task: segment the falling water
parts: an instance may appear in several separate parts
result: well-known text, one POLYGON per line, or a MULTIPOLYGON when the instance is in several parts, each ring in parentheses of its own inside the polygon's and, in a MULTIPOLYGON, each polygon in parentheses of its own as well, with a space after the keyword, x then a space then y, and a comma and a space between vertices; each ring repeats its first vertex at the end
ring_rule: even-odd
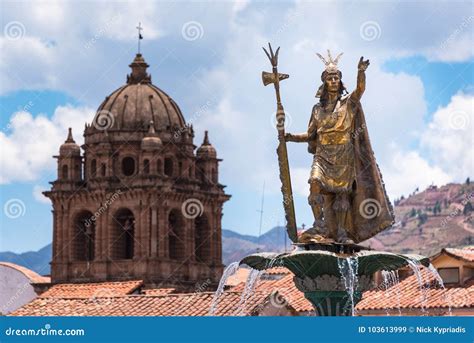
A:
POLYGON ((237 308, 237 315, 243 315, 246 303, 248 299, 251 295, 262 273, 263 272, 255 269, 252 269, 247 278, 244 290, 242 293, 241 298, 239 304, 237 308))
POLYGON ((397 299, 398 309, 399 316, 401 316, 402 315, 401 310, 401 297, 399 283, 399 275, 398 270, 394 270, 392 275, 393 279, 394 286, 393 289, 395 290, 397 299))
POLYGON ((419 262, 411 259, 410 258, 406 258, 408 265, 412 270, 418 281, 419 287, 420 287, 421 297, 421 309, 422 313, 426 314, 427 312, 426 308, 427 296, 427 291, 424 285, 423 279, 419 265, 419 262))
POLYGON ((209 315, 214 315, 220 297, 224 291, 224 288, 228 278, 234 274, 238 270, 239 266, 239 262, 233 262, 228 265, 224 271, 219 283, 219 285, 214 295, 211 306, 209 311, 209 315))
POLYGON ((283 266, 283 262, 277 255, 268 260, 264 269, 269 269, 275 267, 283 266))
POLYGON ((343 280, 345 288, 349 296, 351 303, 351 312, 353 317, 355 315, 354 292, 356 288, 357 283, 358 261, 357 257, 348 257, 343 259, 341 258, 338 259, 338 267, 343 280))
POLYGON ((430 263, 428 267, 428 269, 437 281, 440 286, 443 290, 444 298, 446 302, 448 305, 448 312, 449 316, 452 316, 452 305, 451 307, 452 300, 450 294, 447 293, 442 279, 435 267, 430 263))
MULTIPOLYGON (((385 270, 382 270, 381 273, 383 279, 383 283, 382 284, 385 290, 384 295, 385 298, 389 297, 389 291, 388 291, 391 286, 390 283, 390 272, 385 270)), ((386 315, 388 316, 390 315, 389 312, 388 307, 384 310, 386 311, 386 315)))
MULTIPOLYGON (((399 282, 399 278, 398 271, 396 270, 392 271, 388 271, 382 270, 383 284, 385 288, 384 296, 386 297, 390 297, 392 296, 392 292, 395 292, 398 304, 398 310, 400 316, 401 314, 401 302, 400 289, 398 286, 399 282)), ((386 313, 388 317, 390 315, 389 310, 390 309, 386 308, 386 313)))

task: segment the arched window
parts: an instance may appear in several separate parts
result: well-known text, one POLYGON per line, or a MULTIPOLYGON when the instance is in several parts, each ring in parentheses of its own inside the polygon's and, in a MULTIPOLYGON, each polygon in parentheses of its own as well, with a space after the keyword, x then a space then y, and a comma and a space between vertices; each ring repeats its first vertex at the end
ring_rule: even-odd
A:
POLYGON ((170 177, 173 176, 173 159, 169 157, 167 158, 165 158, 164 167, 164 174, 170 177))
POLYGON ((122 171, 123 175, 127 176, 131 176, 134 175, 135 171, 135 162, 134 158, 130 157, 126 157, 122 159, 122 171))
POLYGON ((62 179, 68 179, 68 167, 67 165, 63 165, 62 168, 62 179))
POLYGON ((195 245, 194 249, 197 262, 211 262, 211 232, 209 224, 207 217, 203 213, 203 215, 196 217, 194 221, 195 245))
POLYGON ((168 232, 169 254, 169 258, 176 260, 180 260, 184 259, 185 255, 184 232, 184 221, 180 210, 174 209, 169 213, 168 220, 168 232))
POLYGON ((97 167, 97 162, 94 158, 91 162, 91 177, 96 177, 97 167))
POLYGON ((143 168, 144 174, 147 174, 147 176, 150 172, 150 163, 148 159, 145 159, 143 162, 143 168))
POLYGON ((75 218, 73 225, 73 230, 72 234, 73 238, 72 247, 72 260, 81 261, 91 261, 94 259, 95 239, 95 218, 91 212, 87 211, 81 211, 75 218))
POLYGON ((106 176, 106 165, 107 164, 103 163, 101 165, 101 176, 104 177, 106 176))
POLYGON ((181 177, 182 175, 182 171, 183 165, 181 161, 179 162, 178 163, 178 176, 181 177))
POLYGON ((134 244, 135 222, 134 216, 132 212, 128 209, 124 208, 119 210, 114 214, 113 219, 113 228, 111 242, 111 257, 114 259, 132 259, 134 255, 134 244))

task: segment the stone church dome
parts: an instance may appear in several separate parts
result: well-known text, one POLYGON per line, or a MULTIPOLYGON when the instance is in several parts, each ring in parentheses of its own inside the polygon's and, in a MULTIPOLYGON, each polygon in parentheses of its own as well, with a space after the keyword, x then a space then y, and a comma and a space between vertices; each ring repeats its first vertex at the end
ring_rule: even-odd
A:
POLYGON ((184 127, 186 124, 180 109, 174 100, 168 95, 160 89, 151 83, 151 77, 146 70, 149 66, 145 61, 141 54, 137 54, 133 62, 129 65, 132 70, 131 74, 127 75, 127 83, 110 94, 102 103, 99 107, 95 119, 94 127, 112 131, 117 130, 121 131, 147 129, 150 122, 154 122, 154 127, 157 131, 168 130, 177 127, 184 127))
POLYGON ((188 292, 192 291, 200 280, 209 280, 207 287, 216 289, 223 271, 222 256, 222 229, 221 222, 223 205, 230 197, 224 190, 225 186, 219 183, 219 160, 216 156, 216 150, 211 144, 206 130, 203 144, 195 151, 193 125, 187 125, 179 108, 169 96, 151 83, 151 78, 147 71, 148 66, 141 54, 137 54, 130 66, 132 71, 127 77, 127 83, 115 91, 102 102, 92 123, 85 123, 84 143, 81 147, 75 143, 70 129, 66 141, 61 145, 57 157, 57 178, 53 181, 51 190, 43 193, 52 201, 54 210, 53 231, 53 246, 71 248, 58 250, 51 263, 51 283, 91 282, 141 280, 148 285, 159 285, 188 292), (97 220, 93 219, 99 208, 108 210, 97 220), (170 278, 169 272, 179 267, 179 273, 170 278))

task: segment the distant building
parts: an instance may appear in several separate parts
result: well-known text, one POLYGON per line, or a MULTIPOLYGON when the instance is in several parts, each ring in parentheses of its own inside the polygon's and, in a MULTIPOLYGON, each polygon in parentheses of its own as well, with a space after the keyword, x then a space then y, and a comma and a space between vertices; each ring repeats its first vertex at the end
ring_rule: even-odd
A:
POLYGON ((131 71, 125 84, 107 96, 99 108, 92 124, 86 124, 84 133, 85 141, 81 148, 76 144, 70 129, 65 143, 60 146, 57 162, 57 179, 53 182, 51 190, 43 193, 53 202, 53 259, 51 265, 52 283, 79 283, 141 279, 146 283, 165 287, 192 288, 197 283, 206 282, 211 288, 216 286, 222 273, 221 220, 223 203, 229 199, 218 179, 218 160, 215 148, 210 144, 207 130, 202 145, 195 151, 193 127, 187 124, 176 102, 151 82, 151 77, 147 72, 148 65, 141 54, 137 54, 130 66, 131 71))
POLYGON ((41 276, 34 272, 24 267, 12 263, 4 262, 0 262, 0 315, 6 315, 35 299, 40 292, 44 290, 50 281, 49 277, 41 276))
POLYGON ((422 268, 422 285, 426 290, 426 299, 424 299, 416 276, 412 275, 402 280, 398 285, 392 286, 385 290, 383 286, 371 291, 364 293, 363 298, 357 306, 359 315, 421 315, 425 314, 442 316, 451 314, 456 316, 474 315, 474 248, 468 247, 463 249, 444 248, 430 259, 432 264, 437 270, 443 280, 446 289, 442 289, 432 274, 428 272, 426 268, 422 268))

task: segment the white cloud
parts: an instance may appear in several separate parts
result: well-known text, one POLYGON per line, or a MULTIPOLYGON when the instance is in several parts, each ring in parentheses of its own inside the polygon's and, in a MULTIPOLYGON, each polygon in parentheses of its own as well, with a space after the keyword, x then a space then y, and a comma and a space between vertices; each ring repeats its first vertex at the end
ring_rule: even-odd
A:
POLYGON ((474 96, 460 93, 452 97, 450 102, 446 107, 440 108, 434 113, 432 121, 428 125, 427 130, 422 134, 421 141, 421 147, 427 150, 431 160, 459 182, 465 179, 465 178, 474 174, 474 157, 473 153, 474 141, 474 129, 473 120, 474 96))
POLYGON ((47 190, 46 188, 40 185, 35 185, 33 188, 33 195, 34 199, 41 203, 50 204, 51 204, 51 201, 46 197, 42 194, 42 192, 47 190))
MULTIPOLYGON (((285 47, 298 46, 305 42, 318 42, 305 51, 313 58, 315 49, 329 47, 357 54, 377 55, 385 59, 398 56, 412 56, 421 54, 431 60, 452 61, 467 61, 474 55, 471 46, 472 18, 469 2, 456 4, 427 2, 405 3, 367 3, 362 6, 355 4, 324 2, 251 3, 245 0, 231 3, 186 3, 141 1, 139 6, 134 1, 106 2, 69 2, 48 0, 31 3, 21 2, 11 2, 2 7, 2 27, 15 20, 25 26, 24 38, 12 41, 3 36, 1 46, 2 51, 0 92, 4 93, 20 89, 59 89, 77 97, 85 94, 90 99, 97 100, 93 92, 87 92, 93 83, 100 83, 101 89, 115 84, 125 76, 106 71, 119 61, 130 62, 136 46, 136 23, 141 22, 143 26, 147 56, 156 56, 160 59, 172 58, 180 62, 189 57, 191 44, 180 46, 167 46, 168 53, 164 56, 161 44, 155 44, 157 39, 163 37, 180 40, 182 24, 191 20, 198 21, 204 28, 206 38, 193 43, 212 57, 216 52, 220 54, 224 42, 234 43, 228 37, 244 34, 251 43, 254 34, 261 35, 285 47), (360 29, 365 22, 375 22, 380 28, 380 33, 375 40, 368 41, 361 38, 360 29), (95 80, 91 79, 90 75, 96 75, 95 80)), ((243 62, 247 61, 251 45, 245 47, 235 56, 243 62)))
POLYGON ((67 128, 72 127, 76 143, 80 145, 83 141, 82 133, 85 121, 90 122, 93 117, 94 111, 89 108, 66 105, 57 107, 51 119, 43 115, 33 117, 30 113, 23 111, 14 113, 9 124, 10 132, 0 132, 0 145, 1 149, 0 162, 0 185, 18 181, 30 181, 38 179, 41 173, 48 172, 52 173, 52 180, 55 176, 55 160, 51 157, 57 154, 60 146, 65 140, 67 136, 67 128))
POLYGON ((412 192, 418 187, 424 189, 431 184, 442 185, 452 181, 452 177, 441 169, 440 167, 431 165, 415 151, 398 151, 396 150, 391 153, 392 161, 385 166, 385 172, 383 175, 385 186, 388 194, 391 199, 405 195, 405 196, 412 192))

